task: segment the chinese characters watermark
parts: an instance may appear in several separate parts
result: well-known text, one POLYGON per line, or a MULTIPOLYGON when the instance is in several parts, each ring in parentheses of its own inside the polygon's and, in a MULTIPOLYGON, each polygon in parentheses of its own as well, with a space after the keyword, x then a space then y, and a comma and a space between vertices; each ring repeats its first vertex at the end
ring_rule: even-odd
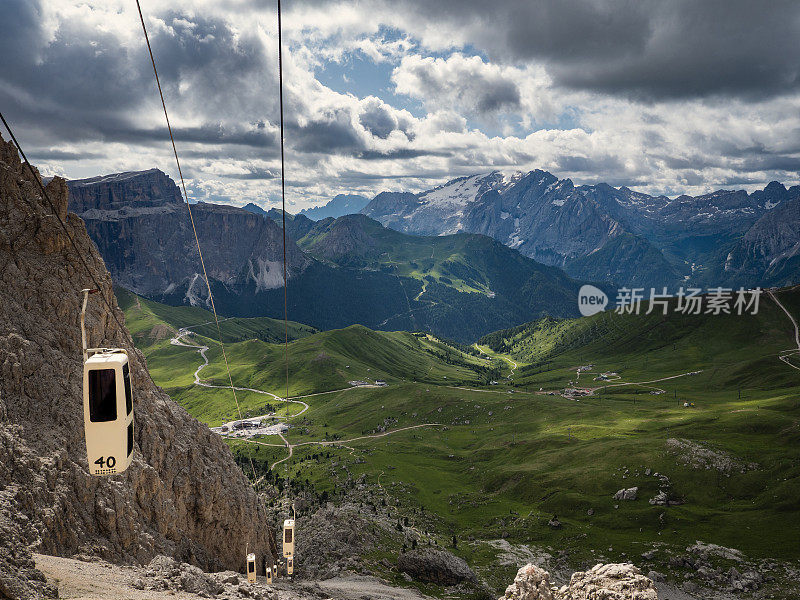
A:
POLYGON ((644 314, 659 313, 666 315, 672 306, 673 312, 691 315, 708 314, 712 315, 731 314, 758 314, 760 298, 762 292, 761 288, 749 289, 740 288, 736 291, 731 288, 717 287, 704 290, 700 288, 679 288, 676 294, 668 294, 666 286, 659 292, 654 288, 650 288, 649 295, 645 295, 645 288, 632 288, 622 287, 617 293, 615 313, 620 314, 642 314, 642 302, 647 301, 647 308, 644 314))

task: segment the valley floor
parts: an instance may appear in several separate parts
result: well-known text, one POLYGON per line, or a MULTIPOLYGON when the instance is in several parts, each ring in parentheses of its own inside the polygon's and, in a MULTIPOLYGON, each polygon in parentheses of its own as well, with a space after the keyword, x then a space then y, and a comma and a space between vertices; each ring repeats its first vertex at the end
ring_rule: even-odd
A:
MULTIPOLYGON (((521 563, 504 561, 495 541, 549 553, 547 568, 556 576, 604 562, 633 562, 662 586, 665 598, 796 598, 799 470, 797 449, 800 384, 795 367, 800 290, 784 290, 769 296, 758 315, 618 315, 607 312, 588 319, 562 320, 546 319, 487 337, 471 348, 419 333, 371 331, 360 326, 308 335, 289 344, 290 397, 298 402, 287 407, 279 400, 286 391, 283 346, 237 334, 267 326, 260 320, 228 319, 222 327, 243 419, 267 416, 290 427, 285 433, 227 440, 241 465, 255 464, 257 488, 276 512, 288 496, 297 502, 304 542, 315 549, 337 532, 306 524, 324 510, 340 512, 343 525, 372 535, 372 543, 348 549, 348 560, 400 587, 409 583, 393 566, 406 548, 447 548, 466 561, 486 587, 499 596, 521 563), (356 388, 351 381, 381 381, 381 386, 356 388)), ((191 324, 184 308, 168 308, 143 300, 141 306, 128 302, 126 314, 156 382, 197 418, 214 427, 237 417, 218 343, 200 332, 206 317, 194 314, 199 326, 191 324)), ((318 548, 322 561, 306 573, 310 578, 338 577, 351 570, 340 551, 346 540, 318 548)), ((441 596, 443 589, 419 584, 420 593, 441 596)))

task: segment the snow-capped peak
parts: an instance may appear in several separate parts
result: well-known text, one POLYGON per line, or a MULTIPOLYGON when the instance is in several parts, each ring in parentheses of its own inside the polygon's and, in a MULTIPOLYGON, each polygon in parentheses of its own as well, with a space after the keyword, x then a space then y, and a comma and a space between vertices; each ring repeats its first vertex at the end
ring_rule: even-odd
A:
POLYGON ((441 205, 455 205, 464 206, 472 202, 484 193, 490 190, 496 190, 501 192, 510 187, 524 177, 524 173, 517 171, 506 173, 497 171, 486 174, 478 174, 452 180, 431 190, 421 193, 417 196, 426 204, 441 205))

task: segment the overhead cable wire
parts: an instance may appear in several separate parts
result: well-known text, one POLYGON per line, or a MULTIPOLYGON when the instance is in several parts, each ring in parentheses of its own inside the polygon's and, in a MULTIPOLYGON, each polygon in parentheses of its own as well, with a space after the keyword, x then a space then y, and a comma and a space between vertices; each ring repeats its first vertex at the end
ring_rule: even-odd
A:
MULTIPOLYGON (((235 402, 239 419, 242 420, 242 415, 231 373, 223 340, 210 282, 207 272, 188 196, 178 154, 158 73, 144 18, 139 0, 135 0, 137 7, 159 94, 179 175, 183 194, 196 244, 204 277, 206 282, 211 306, 218 334, 218 338, 228 377, 230 386, 235 402)), ((249 456, 250 465, 252 470, 254 485, 257 479, 252 457, 249 456)))
POLYGON ((281 8, 281 0, 277 0, 278 38, 279 94, 280 124, 281 183, 282 218, 283 240, 284 320, 285 343, 284 344, 286 387, 285 399, 288 418, 289 386, 289 361, 288 338, 288 283, 286 237, 286 215, 285 192, 285 158, 284 135, 284 116, 283 83, 282 31, 281 8))

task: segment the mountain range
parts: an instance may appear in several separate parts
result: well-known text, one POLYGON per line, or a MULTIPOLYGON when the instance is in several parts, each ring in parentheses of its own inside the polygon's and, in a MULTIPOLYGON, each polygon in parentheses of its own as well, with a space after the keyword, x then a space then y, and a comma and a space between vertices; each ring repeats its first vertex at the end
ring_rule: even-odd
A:
POLYGON ((498 172, 459 178, 422 193, 384 192, 377 195, 361 212, 396 230, 419 235, 445 235, 462 231, 487 235, 540 262, 559 267, 575 278, 610 281, 619 285, 670 286, 682 284, 733 285, 781 285, 795 282, 800 249, 800 185, 788 189, 776 181, 756 192, 722 190, 697 197, 684 195, 674 198, 649 195, 604 184, 575 186, 570 179, 559 179, 547 171, 537 170, 526 173, 505 174, 498 172))
MULTIPOLYGON (((360 324, 383 330, 427 330, 461 341, 475 340, 480 335, 543 315, 568 316, 575 315, 578 283, 556 268, 544 266, 485 236, 469 234, 423 238, 393 231, 362 215, 326 219, 316 223, 304 215, 287 215, 288 303, 290 319, 324 329, 360 324), (300 248, 292 238, 303 240, 300 248)), ((144 296, 171 304, 207 305, 207 295, 190 219, 176 184, 163 172, 153 169, 68 182, 71 210, 82 218, 116 283, 144 296)), ((191 208, 217 307, 224 315, 283 317, 283 292, 281 211, 265 211, 252 204, 244 208, 200 202, 191 208)))
POLYGON ((319 220, 330 217, 335 218, 350 214, 359 213, 371 200, 363 195, 343 194, 339 194, 324 205, 301 210, 299 214, 314 220, 319 220))

